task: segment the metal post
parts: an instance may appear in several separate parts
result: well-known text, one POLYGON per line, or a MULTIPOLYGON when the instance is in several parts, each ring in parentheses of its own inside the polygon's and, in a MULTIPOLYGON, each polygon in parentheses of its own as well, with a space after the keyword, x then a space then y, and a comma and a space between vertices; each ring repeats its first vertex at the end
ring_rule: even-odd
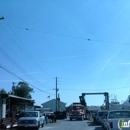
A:
POLYGON ((2 118, 6 118, 6 98, 2 100, 2 118))

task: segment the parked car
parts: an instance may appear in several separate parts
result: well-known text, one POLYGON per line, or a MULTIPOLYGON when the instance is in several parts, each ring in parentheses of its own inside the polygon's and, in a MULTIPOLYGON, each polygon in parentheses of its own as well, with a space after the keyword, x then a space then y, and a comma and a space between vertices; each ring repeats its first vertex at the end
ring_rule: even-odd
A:
POLYGON ((56 122, 56 116, 54 112, 46 112, 45 114, 48 118, 50 122, 50 123, 55 122, 56 122))
POLYGON ((93 122, 96 122, 96 117, 99 110, 94 110, 96 111, 92 111, 92 114, 93 122))
POLYGON ((101 110, 97 112, 96 121, 97 124, 101 125, 101 122, 104 114, 108 112, 108 110, 101 110))
POLYGON ((26 112, 22 113, 23 114, 18 120, 18 127, 17 125, 18 129, 24 130, 22 129, 27 128, 35 128, 37 130, 41 127, 39 126, 43 127, 44 125, 44 120, 45 120, 44 116, 41 116, 39 111, 24 111, 26 112))
POLYGON ((103 128, 105 128, 105 121, 108 113, 103 114, 103 117, 101 119, 101 123, 100 123, 103 128))
POLYGON ((129 129, 130 125, 129 127, 130 114, 130 110, 111 110, 111 112, 110 110, 105 118, 106 118, 104 121, 104 129, 107 130, 119 130, 120 129, 125 130, 129 129))

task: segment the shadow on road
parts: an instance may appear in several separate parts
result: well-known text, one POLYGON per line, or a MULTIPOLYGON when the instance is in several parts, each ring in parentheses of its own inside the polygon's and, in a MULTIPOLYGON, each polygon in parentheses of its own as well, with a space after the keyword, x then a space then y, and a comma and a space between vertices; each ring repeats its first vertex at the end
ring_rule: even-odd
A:
POLYGON ((92 130, 105 130, 101 127, 96 127, 92 130))
POLYGON ((83 121, 81 120, 76 120, 74 119, 71 121, 68 119, 63 120, 66 121, 70 121, 68 122, 76 121, 83 121))
POLYGON ((89 125, 87 126, 98 126, 96 123, 88 121, 89 122, 85 122, 89 125))
POLYGON ((103 130, 103 128, 99 125, 93 122, 89 121, 85 122, 89 125, 87 126, 94 126, 94 129, 92 130, 103 130))

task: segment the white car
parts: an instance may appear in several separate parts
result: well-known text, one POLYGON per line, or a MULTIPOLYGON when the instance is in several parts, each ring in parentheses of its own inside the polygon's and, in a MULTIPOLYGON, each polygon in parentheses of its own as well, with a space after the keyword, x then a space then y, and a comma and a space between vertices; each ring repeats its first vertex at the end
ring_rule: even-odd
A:
POLYGON ((126 130, 130 129, 130 125, 129 127, 130 123, 130 110, 112 110, 110 111, 109 111, 107 116, 105 117, 106 119, 104 121, 104 129, 107 130, 122 130, 120 129, 125 130, 126 130))
POLYGON ((18 129, 24 130, 22 129, 27 128, 35 128, 37 130, 41 127, 39 126, 43 127, 44 125, 44 123, 45 117, 41 115, 39 111, 25 111, 23 115, 23 116, 18 119, 18 127, 17 125, 18 129))

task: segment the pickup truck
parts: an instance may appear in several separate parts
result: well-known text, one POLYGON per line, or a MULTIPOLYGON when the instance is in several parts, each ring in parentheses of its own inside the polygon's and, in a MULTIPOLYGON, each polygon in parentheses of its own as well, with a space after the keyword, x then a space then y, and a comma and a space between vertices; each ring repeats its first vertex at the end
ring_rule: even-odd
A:
POLYGON ((25 128, 35 128, 33 129, 37 130, 41 127, 39 126, 43 127, 44 125, 44 123, 45 117, 41 115, 39 111, 25 111, 23 115, 23 116, 18 119, 18 127, 17 125, 18 129, 23 130, 25 128))
POLYGON ((130 129, 130 110, 111 110, 107 112, 109 113, 104 117, 104 129, 107 130, 119 130, 123 129, 121 130, 126 130, 130 129))

